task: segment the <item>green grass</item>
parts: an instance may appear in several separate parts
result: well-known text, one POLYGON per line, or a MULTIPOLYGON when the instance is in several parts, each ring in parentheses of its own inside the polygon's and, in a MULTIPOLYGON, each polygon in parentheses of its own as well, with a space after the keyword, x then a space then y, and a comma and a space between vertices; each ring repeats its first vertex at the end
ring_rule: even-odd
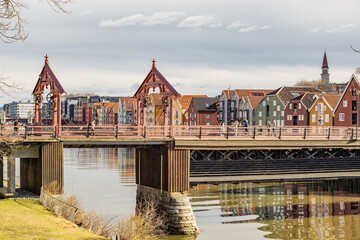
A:
POLYGON ((0 239, 32 239, 36 240, 55 239, 105 239, 83 229, 64 219, 57 217, 41 205, 38 200, 30 200, 19 199, 15 200, 0 200, 0 239))

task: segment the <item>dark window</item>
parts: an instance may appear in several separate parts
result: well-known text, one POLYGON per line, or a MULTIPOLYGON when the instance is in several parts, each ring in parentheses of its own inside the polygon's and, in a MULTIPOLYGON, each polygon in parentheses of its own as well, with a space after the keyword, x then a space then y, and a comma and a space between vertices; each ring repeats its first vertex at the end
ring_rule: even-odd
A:
POLYGON ((269 111, 270 113, 269 109, 269 105, 267 105, 266 108, 266 117, 269 117, 269 111))
POLYGON ((356 124, 357 122, 357 115, 358 114, 354 113, 352 115, 352 124, 356 124))
POLYGON ((356 90, 351 90, 352 92, 352 96, 356 96, 356 90))
POLYGON ((352 101, 352 110, 355 111, 357 110, 357 101, 352 101))
POLYGON ((297 103, 294 103, 294 109, 297 109, 297 103))

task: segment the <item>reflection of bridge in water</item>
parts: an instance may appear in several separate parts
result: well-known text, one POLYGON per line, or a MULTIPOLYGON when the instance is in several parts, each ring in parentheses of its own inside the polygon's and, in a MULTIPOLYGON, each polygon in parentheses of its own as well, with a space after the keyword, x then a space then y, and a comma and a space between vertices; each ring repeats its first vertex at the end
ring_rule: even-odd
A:
POLYGON ((223 224, 229 224, 251 222, 258 222, 267 224, 259 229, 272 233, 266 236, 270 238, 291 239, 327 239, 331 238, 340 239, 356 239, 360 238, 360 230, 357 228, 360 221, 360 191, 358 187, 360 180, 358 179, 315 181, 297 183, 261 183, 245 182, 234 184, 221 184, 217 185, 201 184, 193 187, 191 191, 191 203, 195 212, 212 211, 218 207, 220 210, 219 215, 223 224))

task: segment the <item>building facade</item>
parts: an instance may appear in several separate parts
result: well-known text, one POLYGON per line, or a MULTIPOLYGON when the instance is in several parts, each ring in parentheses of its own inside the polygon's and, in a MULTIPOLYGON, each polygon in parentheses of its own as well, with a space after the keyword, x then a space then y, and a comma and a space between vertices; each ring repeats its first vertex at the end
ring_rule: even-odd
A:
POLYGON ((284 86, 273 91, 264 96, 258 105, 255 111, 256 121, 256 125, 263 126, 270 124, 273 126, 284 126, 285 122, 285 107, 290 100, 299 96, 304 93, 308 92, 319 93, 323 92, 313 87, 288 87, 284 86))
POLYGON ((334 126, 356 126, 357 120, 358 95, 360 88, 358 78, 359 80, 360 75, 356 74, 353 74, 347 84, 335 108, 334 113, 334 126))
POLYGON ((214 125, 218 125, 218 98, 214 97, 213 98, 209 97, 207 98, 192 98, 189 108, 185 113, 184 116, 184 125, 188 125, 192 126, 199 125, 208 125, 206 126, 214 125))
POLYGON ((336 94, 337 95, 331 94, 322 94, 324 95, 319 95, 315 102, 314 103, 309 110, 309 126, 334 126, 334 110, 341 96, 336 94))
POLYGON ((317 99, 317 95, 313 93, 304 93, 289 101, 284 110, 285 114, 284 125, 287 126, 308 126, 309 124, 309 111, 311 107, 317 99))

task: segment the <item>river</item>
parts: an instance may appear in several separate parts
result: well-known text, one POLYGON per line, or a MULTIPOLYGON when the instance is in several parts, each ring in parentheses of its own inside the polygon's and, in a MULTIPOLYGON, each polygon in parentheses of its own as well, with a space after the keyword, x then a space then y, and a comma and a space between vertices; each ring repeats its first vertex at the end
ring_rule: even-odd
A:
MULTIPOLYGON (((234 239, 355 239, 360 239, 360 214, 360 179, 330 179, 326 180, 307 180, 295 182, 242 182, 234 184, 203 184, 192 186, 189 192, 189 196, 200 232, 197 240, 234 239)), ((85 209, 106 215, 110 217, 127 217, 134 213, 136 192, 134 150, 129 148, 127 149, 64 149, 64 167, 65 193, 74 192, 80 196, 85 209)), ((179 236, 172 236, 167 239, 180 240, 186 238, 179 236)))

